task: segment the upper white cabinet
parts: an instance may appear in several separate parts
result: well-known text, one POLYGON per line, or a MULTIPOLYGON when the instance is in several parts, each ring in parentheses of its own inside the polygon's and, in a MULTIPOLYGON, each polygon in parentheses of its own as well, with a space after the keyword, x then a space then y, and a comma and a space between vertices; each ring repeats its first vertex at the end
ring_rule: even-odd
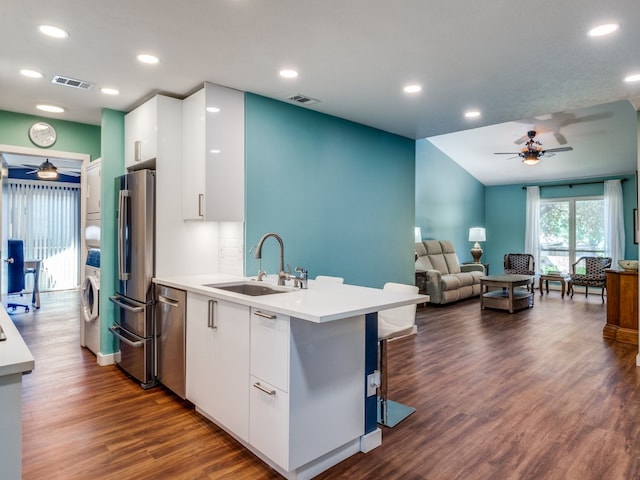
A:
POLYGON ((205 82, 203 88, 183 101, 183 219, 234 222, 244 222, 244 123, 244 94, 239 91, 205 82))
POLYGON ((142 162, 156 158, 157 154, 158 132, 158 96, 156 96, 125 115, 125 166, 127 169, 133 167, 142 162))
POLYGON ((99 214, 101 210, 101 164, 101 159, 92 160, 87 168, 87 214, 99 214))

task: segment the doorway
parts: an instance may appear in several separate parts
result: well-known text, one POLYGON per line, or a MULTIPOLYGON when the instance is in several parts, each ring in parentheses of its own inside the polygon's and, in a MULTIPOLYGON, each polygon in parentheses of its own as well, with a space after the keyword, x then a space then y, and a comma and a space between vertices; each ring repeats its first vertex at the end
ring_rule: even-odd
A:
MULTIPOLYGON (((64 274, 67 278, 59 287, 64 284, 64 288, 78 288, 86 253, 84 234, 86 213, 86 173, 90 158, 89 154, 84 154, 5 145, 0 145, 0 157, 2 157, 2 183, 0 193, 4 201, 0 210, 1 242, 0 258, 5 259, 8 239, 17 234, 24 237, 26 229, 36 230, 29 233, 29 243, 25 242, 25 256, 35 256, 48 259, 43 264, 42 276, 39 285, 47 289, 57 289, 54 280, 46 275, 46 268, 67 270, 64 274), (75 222, 77 233, 72 250, 54 245, 54 237, 62 238, 67 232, 47 233, 46 224, 55 229, 57 225, 64 225, 64 222, 75 222), (61 174, 59 180, 54 183, 50 181, 38 181, 35 173, 39 165, 48 160, 56 166, 61 174), (27 206, 34 208, 35 203, 40 203, 40 215, 45 215, 36 221, 33 217, 33 213, 27 212, 27 206), (61 217, 58 222, 53 222, 53 215, 59 213, 61 208, 72 213, 73 218, 61 217), (34 226, 18 225, 15 217, 25 219, 34 226), (12 193, 13 204, 8 215, 8 192, 12 193), (53 203, 47 207, 48 195, 53 203)), ((3 260, 0 281, 0 291, 4 297, 7 291, 7 271, 6 264, 3 260)), ((25 290, 30 291, 33 280, 29 277, 25 290)))

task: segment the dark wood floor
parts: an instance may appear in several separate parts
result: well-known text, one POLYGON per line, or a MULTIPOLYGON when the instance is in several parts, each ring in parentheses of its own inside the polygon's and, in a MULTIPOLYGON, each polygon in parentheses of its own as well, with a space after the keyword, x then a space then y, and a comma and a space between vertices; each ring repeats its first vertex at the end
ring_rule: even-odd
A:
MULTIPOLYGON (((640 369, 635 366, 637 347, 602 339, 606 307, 597 295, 561 299, 557 291, 541 298, 536 294, 536 307, 513 314, 490 310, 480 311, 478 298, 445 307, 428 307, 418 309, 418 335, 394 342, 389 346, 390 398, 416 407, 417 412, 393 429, 383 429, 383 445, 368 454, 357 454, 316 478, 325 479, 424 479, 435 480, 468 479, 640 479, 640 369)), ((23 479, 28 480, 55 479, 268 479, 280 477, 230 437, 194 412, 190 406, 162 388, 143 391, 114 366, 99 367, 90 351, 79 347, 78 299, 76 294, 43 294, 41 311, 11 315, 36 358, 36 370, 23 378, 23 479)))

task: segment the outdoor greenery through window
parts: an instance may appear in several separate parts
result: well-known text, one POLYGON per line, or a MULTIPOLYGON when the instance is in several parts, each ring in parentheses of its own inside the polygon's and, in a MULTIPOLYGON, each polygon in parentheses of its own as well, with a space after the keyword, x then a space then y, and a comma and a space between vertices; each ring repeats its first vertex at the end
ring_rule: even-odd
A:
POLYGON ((540 206, 540 259, 539 270, 545 273, 556 271, 569 273, 572 264, 582 256, 604 256, 605 248, 604 197, 576 197, 551 200, 542 200, 540 206))

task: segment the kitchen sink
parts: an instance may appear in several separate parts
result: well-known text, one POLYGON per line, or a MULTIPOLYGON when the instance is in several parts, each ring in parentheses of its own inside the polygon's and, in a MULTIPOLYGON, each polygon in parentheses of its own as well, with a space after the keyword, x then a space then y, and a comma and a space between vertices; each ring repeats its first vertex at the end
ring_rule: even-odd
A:
POLYGON ((290 292, 294 290, 275 287, 263 284, 254 281, 252 282, 242 282, 222 284, 206 284, 202 286, 218 289, 251 296, 259 296, 284 293, 290 292))

